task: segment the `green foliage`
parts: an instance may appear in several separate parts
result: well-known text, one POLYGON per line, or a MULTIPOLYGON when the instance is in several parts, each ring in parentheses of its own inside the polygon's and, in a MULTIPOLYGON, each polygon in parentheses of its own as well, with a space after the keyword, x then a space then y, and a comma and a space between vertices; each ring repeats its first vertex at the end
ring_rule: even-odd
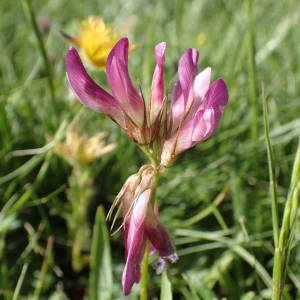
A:
POLYGON ((92 300, 102 299, 104 300, 111 299, 112 295, 112 288, 113 284, 112 271, 111 252, 110 247, 109 234, 106 225, 105 215, 104 211, 102 207, 98 207, 96 214, 95 222, 94 226, 93 233, 91 252, 90 268, 89 291, 89 299, 92 300))
MULTIPOLYGON (((42 1, 32 0, 32 13, 38 27, 46 16, 50 27, 39 27, 39 35, 34 26, 27 1, 0 1, 0 115, 0 299, 97 299, 103 285, 107 285, 108 299, 124 299, 121 293, 121 275, 124 264, 123 241, 121 231, 108 238, 103 212, 99 205, 108 210, 126 178, 137 170, 144 158, 143 154, 110 119, 82 107, 69 91, 65 76, 64 59, 69 43, 60 36, 60 29, 75 35, 79 22, 91 14, 98 15, 122 30, 137 47, 129 56, 130 73, 136 85, 141 87, 146 98, 149 93, 154 63, 153 47, 161 41, 167 41, 165 85, 169 94, 175 80, 178 60, 183 51, 192 46, 200 50, 200 69, 211 65, 214 79, 222 77, 228 85, 230 100, 215 136, 184 153, 161 178, 157 192, 161 218, 173 237, 180 257, 178 263, 169 266, 161 278, 151 272, 150 294, 152 298, 159 297, 162 284, 162 299, 262 299, 269 299, 271 292, 274 244, 273 239, 272 201, 275 195, 270 193, 269 166, 264 128, 263 98, 268 108, 269 141, 272 148, 272 170, 276 186, 276 197, 280 228, 286 199, 293 196, 295 183, 290 189, 292 168, 298 143, 300 123, 300 52, 299 41, 300 7, 297 0, 277 1, 252 1, 252 23, 248 18, 249 8, 244 1, 209 1, 195 0, 139 1, 135 0, 121 1, 90 0, 85 2, 60 0, 42 1), (86 227, 94 234, 90 242, 87 238, 81 247, 90 261, 91 267, 87 266, 77 273, 72 268, 71 249, 74 240, 67 229, 66 190, 72 169, 52 152, 54 145, 73 124, 80 124, 88 136, 103 131, 109 132, 108 141, 117 143, 117 149, 92 163, 89 170, 95 186, 93 197, 87 206, 86 227), (207 36, 204 44, 196 44, 199 33, 207 36), (249 89, 256 84, 256 91, 249 89), (250 22, 253 31, 249 32, 250 22)), ((300 299, 299 211, 292 210, 293 226, 289 242, 289 261, 286 273, 286 299, 300 299)), ((96 81, 106 87, 105 75, 94 70, 90 71, 96 81)), ((138 290, 135 286, 128 299, 136 299, 138 290)), ((149 259, 154 266, 156 256, 149 259)))

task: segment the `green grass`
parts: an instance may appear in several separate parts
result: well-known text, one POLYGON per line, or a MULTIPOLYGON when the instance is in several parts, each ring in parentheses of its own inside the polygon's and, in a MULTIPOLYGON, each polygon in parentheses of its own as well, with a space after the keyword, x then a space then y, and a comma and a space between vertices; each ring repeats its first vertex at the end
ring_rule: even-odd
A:
MULTIPOLYGON (((252 22, 250 22, 247 1, 202 1, 198 0, 136 1, 43 1, 31 0, 35 19, 46 17, 51 20, 51 27, 38 38, 24 1, 0 1, 0 284, 0 299, 82 299, 90 294, 89 299, 97 299, 97 295, 109 295, 107 299, 123 299, 121 292, 121 275, 124 264, 123 241, 121 231, 107 239, 102 209, 96 208, 101 204, 106 214, 127 176, 136 172, 145 159, 142 152, 107 118, 82 107, 69 91, 65 76, 64 57, 70 44, 60 36, 60 29, 74 35, 81 20, 92 14, 101 16, 108 22, 121 29, 139 47, 129 55, 130 73, 136 85, 140 85, 145 96, 149 94, 154 62, 153 48, 158 42, 167 41, 165 85, 170 93, 176 77, 178 58, 187 48, 194 47, 200 50, 200 69, 211 65, 214 79, 221 77, 227 82, 230 98, 219 127, 213 137, 183 154, 161 179, 158 189, 158 196, 161 218, 173 237, 180 257, 178 263, 169 266, 161 279, 150 267, 150 294, 153 299, 165 294, 165 299, 188 299, 268 299, 271 293, 274 246, 272 204, 276 200, 279 228, 282 223, 285 201, 291 197, 298 178, 293 178, 294 185, 290 187, 292 169, 299 138, 300 126, 300 52, 299 40, 300 8, 297 0, 277 1, 252 1, 252 22), (109 131, 108 141, 117 143, 117 149, 91 164, 89 173, 93 174, 94 196, 88 208, 88 226, 91 235, 84 245, 84 253, 88 259, 82 271, 74 272, 71 266, 72 239, 68 232, 66 222, 69 212, 66 193, 71 167, 53 152, 54 142, 63 138, 66 130, 79 124, 84 133, 91 135, 101 131, 109 131), (205 44, 197 45, 197 35, 203 33, 207 36, 205 44), (269 170, 277 184, 270 189, 269 170), (265 124, 269 127, 269 145, 265 139, 265 124), (263 99, 269 111, 264 120, 263 99), (103 248, 96 242, 96 238, 103 243, 103 248), (94 264, 89 268, 89 257, 94 264), (113 280, 105 271, 112 272, 113 280), (93 230, 94 223, 100 227, 93 230)), ((300 266, 299 245, 300 235, 297 211, 292 210, 295 221, 292 225, 284 299, 300 299, 300 266)), ((94 78, 106 87, 105 75, 91 69, 94 78)), ((139 293, 136 285, 128 299, 136 299, 139 293)), ((150 264, 154 265, 157 257, 149 257, 150 264)))

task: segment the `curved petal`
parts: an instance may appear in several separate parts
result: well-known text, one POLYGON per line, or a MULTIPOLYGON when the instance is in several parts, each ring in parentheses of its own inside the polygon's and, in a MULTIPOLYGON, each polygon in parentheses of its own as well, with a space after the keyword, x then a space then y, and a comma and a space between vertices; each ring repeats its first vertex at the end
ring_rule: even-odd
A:
POLYGON ((73 91, 81 102, 86 106, 90 108, 95 111, 106 114, 116 121, 116 122, 122 126, 124 125, 124 119, 123 114, 119 105, 117 101, 108 93, 94 82, 94 81, 87 73, 75 48, 71 47, 68 51, 66 57, 66 69, 67 77, 69 84, 73 91))
POLYGON ((179 61, 178 70, 178 75, 179 79, 175 84, 172 93, 171 107, 172 117, 172 128, 171 132, 173 133, 177 130, 181 123, 187 116, 191 117, 195 112, 197 105, 198 107, 199 102, 194 94, 193 86, 198 70, 197 66, 199 54, 196 49, 191 48, 186 51, 181 57, 179 61))
POLYGON ((143 125, 144 120, 145 106, 143 100, 133 85, 128 72, 128 38, 123 38, 117 43, 111 51, 108 57, 106 65, 107 78, 113 95, 118 101, 125 112, 131 119, 134 123, 140 127, 143 125))
POLYGON ((209 88, 211 76, 211 69, 212 68, 208 67, 201 72, 195 77, 193 89, 194 89, 194 93, 197 98, 199 98, 199 101, 203 101, 207 92, 209 88))
POLYGON ((136 230, 135 234, 136 236, 132 242, 131 240, 131 246, 127 252, 127 258, 125 266, 123 272, 122 277, 122 281, 123 293, 126 297, 129 294, 134 283, 138 283, 140 279, 140 265, 144 254, 146 243, 146 239, 143 228, 138 229, 140 230, 136 230))
POLYGON ((145 221, 145 232, 148 238, 158 253, 160 257, 165 258, 167 258, 175 253, 175 248, 173 243, 165 226, 159 221, 158 217, 155 216, 153 212, 152 213, 148 213, 147 217, 145 221))
POLYGON ((216 106, 223 107, 228 103, 228 92, 227 87, 225 83, 222 79, 217 79, 211 86, 208 91, 206 97, 205 102, 205 106, 214 107, 216 106))
POLYGON ((193 120, 195 119, 192 119, 187 122, 181 127, 176 135, 177 135, 176 146, 174 151, 175 155, 177 155, 183 151, 193 146, 192 143, 192 135, 195 121, 193 120))
POLYGON ((182 91, 183 91, 185 98, 188 96, 189 90, 191 87, 193 83, 198 71, 197 68, 199 53, 196 49, 192 48, 190 48, 182 55, 179 61, 178 72, 179 79, 182 91))
POLYGON ((153 74, 151 90, 150 105, 150 125, 154 123, 157 118, 161 113, 163 105, 164 95, 164 88, 163 73, 164 71, 163 66, 165 57, 164 55, 166 47, 166 43, 164 42, 163 42, 155 46, 155 48, 156 66, 153 74))
POLYGON ((128 295, 130 292, 133 284, 139 282, 140 278, 140 265, 144 254, 146 242, 146 238, 144 230, 144 223, 146 216, 151 193, 150 189, 145 191, 137 198, 132 211, 132 215, 130 217, 127 228, 125 228, 126 236, 125 246, 127 255, 126 265, 125 266, 122 277, 122 281, 123 291, 124 295, 128 295))
POLYGON ((171 105, 169 115, 170 113, 171 127, 171 131, 169 132, 173 133, 176 131, 184 117, 185 109, 185 103, 184 98, 179 80, 175 82, 172 92, 171 105))
POLYGON ((202 141, 208 138, 213 134, 217 127, 220 119, 221 117, 221 113, 218 107, 214 108, 210 107, 211 108, 208 108, 203 111, 199 111, 195 117, 194 123, 195 121, 195 123, 192 135, 192 139, 193 145, 198 142, 202 141))

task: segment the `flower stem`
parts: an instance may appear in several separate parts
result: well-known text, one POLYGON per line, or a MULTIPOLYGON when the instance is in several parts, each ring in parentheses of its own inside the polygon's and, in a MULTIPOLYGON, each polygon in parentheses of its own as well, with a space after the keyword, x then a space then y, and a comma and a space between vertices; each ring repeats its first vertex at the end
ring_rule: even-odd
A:
POLYGON ((145 251, 141 266, 141 272, 140 291, 140 300, 147 300, 148 298, 148 260, 150 244, 148 240, 147 239, 145 251))

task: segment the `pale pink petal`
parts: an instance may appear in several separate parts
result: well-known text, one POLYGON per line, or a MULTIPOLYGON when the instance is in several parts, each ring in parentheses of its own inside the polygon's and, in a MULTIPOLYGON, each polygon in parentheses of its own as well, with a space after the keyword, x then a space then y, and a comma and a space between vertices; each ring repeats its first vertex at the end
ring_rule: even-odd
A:
POLYGON ((128 227, 125 228, 126 238, 125 245, 127 257, 125 266, 122 277, 122 282, 124 296, 130 293, 132 285, 140 280, 140 266, 145 250, 146 238, 144 230, 144 223, 148 209, 148 205, 150 200, 151 190, 148 189, 141 194, 136 200, 133 208, 132 213, 129 219, 128 227))
POLYGON ((175 155, 177 155, 183 151, 191 147, 192 147, 192 135, 194 126, 194 122, 195 123, 193 119, 191 119, 182 126, 179 130, 177 134, 176 146, 174 152, 175 155))
POLYGON ((140 127, 143 125, 144 120, 145 106, 143 100, 133 85, 128 72, 128 38, 123 38, 116 44, 110 53, 107 60, 106 66, 107 78, 114 97, 118 100, 124 111, 131 119, 134 123, 140 127))
POLYGON ((156 66, 153 74, 151 91, 150 104, 150 125, 154 123, 158 116, 161 114, 163 105, 164 97, 164 85, 163 76, 164 68, 163 70, 164 58, 164 54, 166 47, 166 43, 162 42, 155 47, 156 66))
POLYGON ((75 48, 71 47, 67 53, 66 58, 66 67, 67 77, 71 88, 81 102, 88 107, 95 111, 106 114, 122 126, 124 126, 124 119, 123 114, 119 105, 117 101, 109 94, 94 82, 92 78, 88 75, 75 48))
POLYGON ((173 133, 177 130, 183 119, 185 114, 185 104, 184 97, 179 80, 174 84, 174 85, 172 93, 171 104, 171 110, 169 114, 170 116, 170 123, 172 124, 169 124, 170 128, 170 132, 173 133))
POLYGON ((194 82, 194 88, 193 86, 195 96, 199 98, 202 102, 209 88, 211 75, 211 67, 210 69, 209 67, 205 69, 196 76, 194 82))
POLYGON ((212 134, 216 129, 220 119, 221 115, 219 108, 207 108, 202 113, 202 111, 198 113, 195 117, 195 124, 193 132, 192 137, 193 144, 204 140, 210 137, 212 134))

